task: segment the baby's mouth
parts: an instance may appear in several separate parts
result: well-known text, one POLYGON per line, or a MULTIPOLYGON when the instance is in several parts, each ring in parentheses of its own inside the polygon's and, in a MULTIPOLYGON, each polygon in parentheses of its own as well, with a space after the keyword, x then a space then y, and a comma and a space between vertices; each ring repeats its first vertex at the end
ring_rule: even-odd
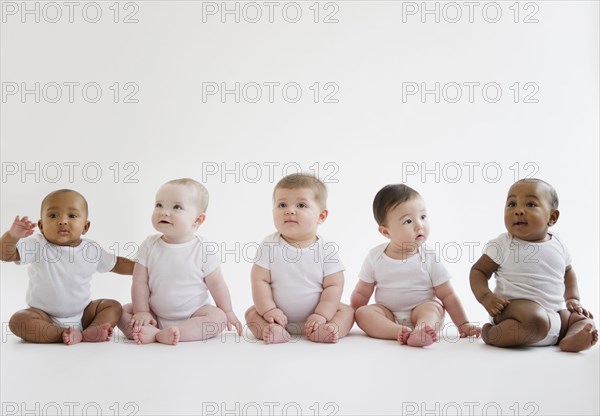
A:
POLYGON ((516 226, 523 226, 527 225, 527 222, 525 221, 518 221, 513 224, 516 226))

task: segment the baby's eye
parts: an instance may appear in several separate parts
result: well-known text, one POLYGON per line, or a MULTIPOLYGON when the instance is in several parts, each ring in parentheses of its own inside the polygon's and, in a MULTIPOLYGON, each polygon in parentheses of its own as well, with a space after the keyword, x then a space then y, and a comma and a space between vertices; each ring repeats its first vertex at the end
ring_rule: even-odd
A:
POLYGON ((183 210, 183 207, 181 205, 177 204, 176 203, 173 207, 173 209, 178 210, 183 210))
POLYGON ((422 221, 423 220, 428 216, 424 214, 422 215, 421 216, 422 221))
POLYGON ((511 208, 516 206, 516 203, 512 201, 508 203, 507 206, 508 207, 510 207, 511 208))
POLYGON ((69 218, 73 218, 73 219, 77 218, 77 215, 75 214, 71 214, 70 213, 69 218))
POLYGON ((299 208, 305 208, 308 206, 304 203, 298 203, 297 206, 299 208))
POLYGON ((412 220, 410 219, 406 219, 408 220, 405 220, 403 224, 407 224, 407 225, 412 223, 412 220))
POLYGON ((53 219, 56 218, 57 218, 57 214, 49 214, 49 217, 53 219))
POLYGON ((529 202, 525 205, 528 207, 534 207, 538 205, 533 202, 529 202))
POLYGON ((162 208, 162 204, 160 203, 156 203, 155 206, 155 208, 162 208))
POLYGON ((286 204, 282 202, 278 204, 277 207, 280 208, 285 208, 286 206, 286 204))

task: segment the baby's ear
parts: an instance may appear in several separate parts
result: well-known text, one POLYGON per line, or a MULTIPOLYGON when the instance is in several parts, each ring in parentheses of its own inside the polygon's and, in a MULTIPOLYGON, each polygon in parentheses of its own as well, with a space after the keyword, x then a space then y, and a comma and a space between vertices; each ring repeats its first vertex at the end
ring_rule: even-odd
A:
POLYGON ((90 220, 86 221, 85 225, 82 231, 82 235, 87 233, 88 232, 91 225, 90 221, 88 221, 90 220))
POLYGON ((380 225, 382 226, 379 226, 378 230, 384 237, 389 238, 390 238, 389 232, 386 226, 380 225))
POLYGON ((196 219, 194 222, 195 227, 196 226, 200 226, 205 220, 205 213, 201 213, 196 219))
POLYGON ((560 214, 558 210, 553 210, 550 215, 549 221, 548 222, 548 226, 552 226, 555 225, 559 217, 559 213, 560 214))

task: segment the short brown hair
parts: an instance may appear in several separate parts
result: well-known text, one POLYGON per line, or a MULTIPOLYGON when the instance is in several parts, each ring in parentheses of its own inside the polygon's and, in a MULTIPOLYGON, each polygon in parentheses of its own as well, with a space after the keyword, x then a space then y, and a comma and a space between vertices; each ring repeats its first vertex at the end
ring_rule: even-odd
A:
POLYGON ((418 192, 404 184, 391 184, 383 187, 376 195, 373 202, 373 211, 376 222, 380 226, 385 224, 387 213, 398 205, 412 199, 421 196, 418 192))
POLYGON ((312 175, 301 173, 296 173, 283 177, 276 185, 273 192, 273 200, 275 200, 275 192, 279 189, 295 189, 306 188, 310 189, 314 192, 316 201, 320 208, 324 209, 326 208, 327 194, 327 189, 324 183, 316 177, 312 175))
POLYGON ((191 186, 196 192, 196 202, 197 206, 201 213, 205 213, 207 209, 209 200, 209 195, 208 191, 204 185, 193 179, 189 178, 179 178, 181 179, 170 180, 163 185, 169 185, 167 184, 176 185, 191 186))

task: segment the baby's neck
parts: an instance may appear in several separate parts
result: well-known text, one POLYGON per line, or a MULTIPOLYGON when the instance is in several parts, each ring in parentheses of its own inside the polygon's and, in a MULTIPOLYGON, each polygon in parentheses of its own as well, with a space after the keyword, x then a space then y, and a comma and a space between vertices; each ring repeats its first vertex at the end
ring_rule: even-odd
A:
POLYGON ((400 246, 396 246, 391 241, 387 246, 384 252, 387 256, 393 259, 398 260, 404 260, 418 253, 419 247, 417 246, 408 246, 404 245, 400 246))
POLYGON ((296 240, 292 239, 281 234, 281 236, 288 244, 301 248, 305 248, 310 246, 315 243, 318 239, 319 238, 315 235, 309 237, 296 240))

